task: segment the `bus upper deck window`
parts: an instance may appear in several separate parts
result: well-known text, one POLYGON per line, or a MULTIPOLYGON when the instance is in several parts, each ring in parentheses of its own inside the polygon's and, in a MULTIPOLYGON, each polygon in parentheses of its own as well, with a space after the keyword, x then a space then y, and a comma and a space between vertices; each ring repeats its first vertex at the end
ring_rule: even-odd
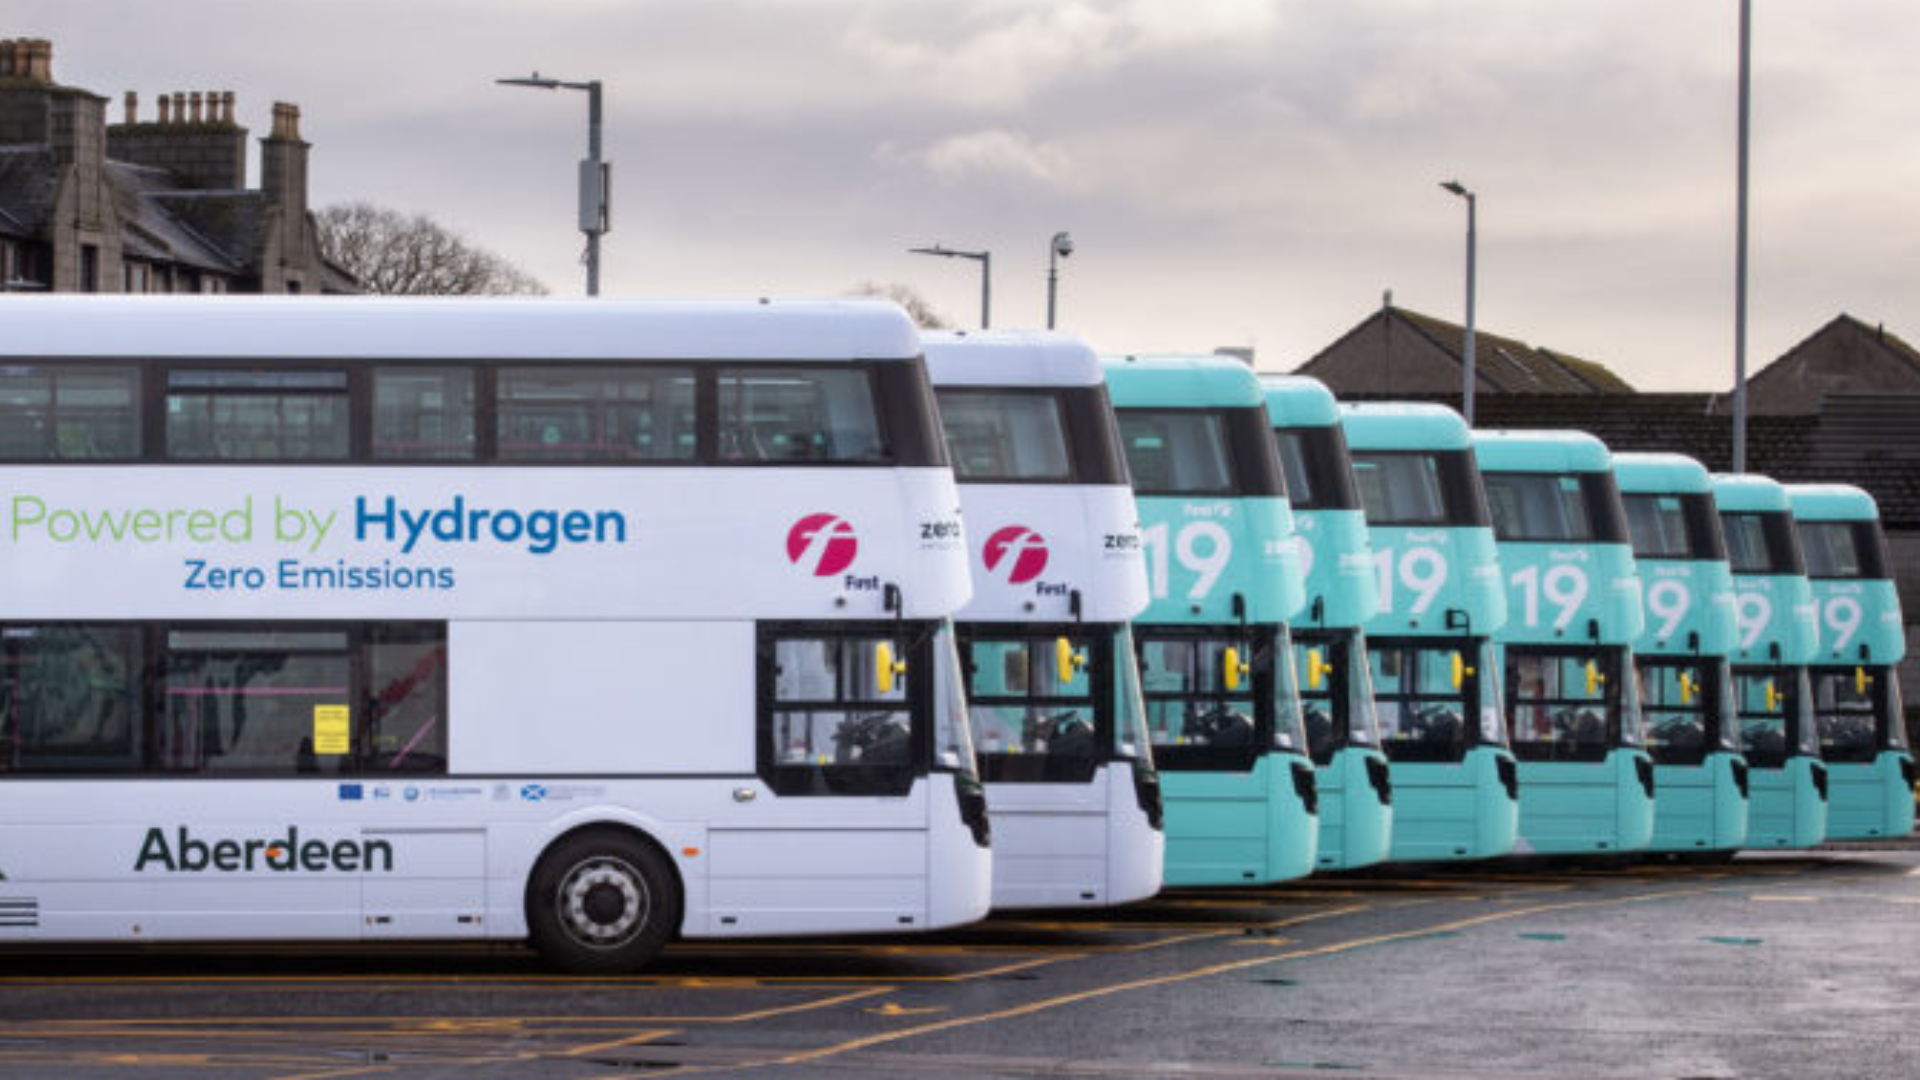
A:
POLYGON ((1162 410, 1122 409, 1117 412, 1124 450, 1136 493, 1147 495, 1234 494, 1235 480, 1223 418, 1216 413, 1194 410, 1162 410))
POLYGON ((694 377, 691 368, 624 365, 502 367, 497 376, 497 434, 499 459, 510 461, 692 461, 696 454, 694 377))
POLYGON ((1072 477, 1067 436, 1059 400, 1047 391, 957 389, 938 390, 942 423, 958 481, 1066 481, 1072 477))
POLYGON ((377 459, 404 460, 471 460, 476 454, 475 398, 475 372, 469 368, 411 367, 377 368, 373 375, 373 416, 372 455, 377 459))
POLYGON ((247 461, 294 460, 336 461, 348 458, 350 412, 347 379, 345 371, 294 369, 177 369, 168 373, 166 408, 166 440, 168 457, 178 460, 224 460, 247 461))
POLYGON ((855 463, 887 461, 889 455, 881 434, 870 376, 863 369, 793 366, 723 369, 718 376, 718 412, 717 455, 720 462, 765 463, 855 463))
POLYGON ((0 460, 130 460, 140 454, 139 372, 134 368, 85 366, 23 366, 0 367, 0 460))

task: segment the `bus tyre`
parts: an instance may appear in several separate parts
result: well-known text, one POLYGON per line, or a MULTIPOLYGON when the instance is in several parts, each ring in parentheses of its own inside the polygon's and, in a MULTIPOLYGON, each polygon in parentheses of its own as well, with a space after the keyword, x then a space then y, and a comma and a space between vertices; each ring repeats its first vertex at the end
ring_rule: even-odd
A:
POLYGON ((682 905, 674 873, 656 848, 633 835, 611 831, 593 831, 566 837, 547 851, 533 873, 528 900, 528 922, 532 943, 551 963, 576 974, 614 974, 634 971, 650 961, 678 928, 682 905))

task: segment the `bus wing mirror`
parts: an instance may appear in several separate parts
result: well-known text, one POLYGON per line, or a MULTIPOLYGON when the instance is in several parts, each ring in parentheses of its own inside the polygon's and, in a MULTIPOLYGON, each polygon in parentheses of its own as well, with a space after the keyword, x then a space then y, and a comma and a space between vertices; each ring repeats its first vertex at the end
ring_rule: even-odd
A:
POLYGON ((1766 711, 1771 712, 1777 711, 1780 706, 1781 697, 1778 692, 1775 683, 1769 679, 1765 687, 1765 703, 1766 711))
POLYGON ((1064 636, 1056 637, 1056 671, 1058 683, 1063 686, 1072 683, 1078 672, 1087 662, 1087 653, 1083 650, 1076 650, 1069 639, 1064 636))
POLYGON ((1238 647, 1230 646, 1223 650, 1221 660, 1222 664, 1221 683, 1227 691, 1238 691, 1249 671, 1249 665, 1242 660, 1238 647))
POLYGON ((1466 678, 1475 674, 1475 669, 1466 663, 1463 654, 1457 651, 1452 654, 1450 677, 1452 688, 1459 689, 1463 686, 1466 678))
POLYGON ((896 659, 892 643, 888 641, 879 641, 874 648, 875 681, 877 692, 883 695, 892 693, 895 689, 899 678, 907 672, 907 665, 905 661, 896 659))
POLYGON ((1856 696, 1865 697, 1874 680, 1867 673, 1864 667, 1856 666, 1854 677, 1856 696))
POLYGON ((1320 687, 1325 678, 1333 672, 1333 665, 1323 659, 1322 651, 1318 649, 1310 649, 1307 655, 1307 672, 1308 688, 1316 690, 1320 687))
POLYGON ((1691 704, 1697 687, 1690 673, 1683 671, 1679 678, 1679 686, 1682 704, 1691 704))
POLYGON ((1599 670, 1595 661, 1589 660, 1585 666, 1585 686, 1587 694, 1591 696, 1597 693, 1600 687, 1605 681, 1605 677, 1599 670))

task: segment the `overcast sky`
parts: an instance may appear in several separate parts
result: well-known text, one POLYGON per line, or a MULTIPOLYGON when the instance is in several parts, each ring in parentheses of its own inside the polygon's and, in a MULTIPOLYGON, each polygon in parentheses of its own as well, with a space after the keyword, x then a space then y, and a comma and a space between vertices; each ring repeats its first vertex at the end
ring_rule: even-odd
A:
MULTIPOLYGON (((148 118, 161 91, 234 89, 241 123, 264 135, 274 99, 301 106, 315 206, 356 198, 436 216, 567 294, 582 289, 572 163, 585 153, 586 95, 494 87, 492 79, 531 72, 606 83, 606 155, 614 164, 613 231, 604 239, 603 292, 670 296, 841 294, 866 281, 907 283, 961 326, 979 319, 978 265, 905 254, 928 243, 992 250, 995 326, 1043 325, 1049 236, 1069 229, 1079 250, 1061 264, 1060 321, 1105 352, 1255 347, 1262 369, 1290 370, 1368 315, 1390 288, 1398 305, 1457 321, 1463 317, 1465 204, 1436 186, 1455 176, 1480 194, 1479 327, 1603 362, 1642 389, 1724 388, 1732 371, 1737 0, 1130 0, 779 0, 9 0, 0 36, 53 38, 55 78, 111 97, 138 89, 148 118)), ((1755 22, 1749 364, 1756 369, 1843 310, 1920 343, 1920 65, 1920 7, 1909 0, 1757 0, 1755 22)))

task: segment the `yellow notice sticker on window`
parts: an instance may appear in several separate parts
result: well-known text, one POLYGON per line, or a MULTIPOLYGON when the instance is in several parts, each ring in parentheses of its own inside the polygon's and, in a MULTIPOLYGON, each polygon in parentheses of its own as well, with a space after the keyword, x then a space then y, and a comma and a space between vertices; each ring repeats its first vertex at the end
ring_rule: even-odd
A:
POLYGON ((344 755, 350 752, 350 710, 348 705, 315 705, 313 711, 313 746, 315 755, 344 755))

